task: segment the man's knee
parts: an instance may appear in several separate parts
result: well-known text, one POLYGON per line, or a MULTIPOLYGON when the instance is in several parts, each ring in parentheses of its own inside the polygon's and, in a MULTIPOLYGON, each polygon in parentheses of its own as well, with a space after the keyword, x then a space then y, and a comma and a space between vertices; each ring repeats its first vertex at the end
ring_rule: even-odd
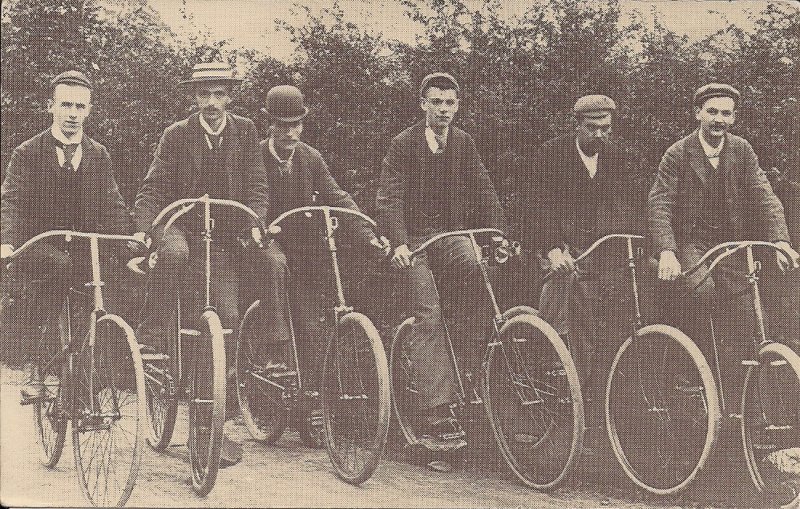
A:
POLYGON ((183 236, 177 235, 164 235, 162 243, 158 250, 158 262, 172 267, 185 265, 188 261, 189 257, 189 249, 187 241, 183 236))

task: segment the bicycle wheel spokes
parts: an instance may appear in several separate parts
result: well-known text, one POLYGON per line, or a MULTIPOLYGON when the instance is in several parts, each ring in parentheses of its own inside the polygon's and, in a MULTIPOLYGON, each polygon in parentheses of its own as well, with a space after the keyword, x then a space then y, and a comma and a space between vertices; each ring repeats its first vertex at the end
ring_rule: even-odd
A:
POLYGON ((165 336, 159 345, 149 345, 158 350, 154 353, 143 355, 149 428, 148 444, 156 451, 162 451, 169 445, 174 429, 177 414, 178 402, 179 379, 178 368, 178 347, 180 324, 180 306, 176 306, 169 323, 165 336))
POLYGON ((422 420, 417 387, 409 352, 409 335, 413 326, 414 318, 409 318, 400 325, 392 343, 390 353, 391 367, 390 371, 391 379, 391 398, 398 424, 408 444, 418 444, 417 425, 422 420))
POLYGON ((57 464, 62 453, 66 435, 67 423, 64 404, 64 398, 62 385, 66 372, 66 363, 64 358, 59 359, 55 358, 61 351, 61 345, 67 343, 69 339, 66 321, 67 306, 65 303, 56 325, 53 320, 45 325, 39 337, 34 362, 33 375, 36 379, 29 382, 42 384, 44 398, 33 405, 33 412, 37 433, 37 438, 41 448, 41 460, 44 465, 51 468, 57 464))
POLYGON ((774 343, 763 346, 759 355, 758 365, 750 367, 746 378, 742 400, 742 435, 747 466, 752 480, 757 489, 780 504, 789 504, 796 497, 800 498, 797 491, 800 487, 800 357, 785 345, 774 343))
POLYGON ((697 346, 686 336, 676 329, 664 326, 650 326, 625 342, 618 352, 613 365, 606 392, 606 421, 614 452, 627 475, 638 485, 656 494, 670 494, 682 490, 694 479, 705 464, 714 442, 721 419, 716 387, 710 368, 697 346))
POLYGON ((74 370, 76 415, 73 420, 73 445, 76 468, 83 493, 92 504, 100 506, 120 506, 125 504, 135 484, 141 457, 145 417, 143 372, 137 344, 133 338, 133 332, 122 319, 114 315, 104 315, 97 323, 95 343, 92 347, 87 342, 76 356, 74 370))
POLYGON ((328 453, 338 476, 349 483, 358 484, 369 478, 377 467, 387 437, 389 414, 389 379, 387 361, 378 332, 368 318, 358 313, 347 313, 339 322, 336 333, 330 340, 325 358, 322 385, 322 399, 325 428, 325 436, 328 453))
POLYGON ((288 414, 283 398, 289 386, 296 386, 296 372, 291 370, 293 363, 289 345, 284 343, 268 344, 263 340, 264 314, 259 301, 255 301, 248 310, 241 322, 237 346, 236 370, 237 392, 240 407, 245 425, 254 439, 269 444, 275 443, 287 426, 288 414))
POLYGON ((200 334, 189 339, 195 344, 191 347, 193 371, 191 377, 189 403, 189 446, 193 488, 198 495, 205 496, 213 489, 218 471, 222 446, 225 414, 226 383, 224 337, 219 317, 214 311, 206 310, 200 321, 200 334))
POLYGON ((486 410, 502 454, 512 470, 526 484, 537 489, 546 490, 558 486, 571 470, 577 452, 581 444, 584 425, 583 404, 576 370, 566 347, 553 329, 537 317, 522 315, 508 321, 501 330, 501 343, 492 349, 485 381, 486 391, 486 410))

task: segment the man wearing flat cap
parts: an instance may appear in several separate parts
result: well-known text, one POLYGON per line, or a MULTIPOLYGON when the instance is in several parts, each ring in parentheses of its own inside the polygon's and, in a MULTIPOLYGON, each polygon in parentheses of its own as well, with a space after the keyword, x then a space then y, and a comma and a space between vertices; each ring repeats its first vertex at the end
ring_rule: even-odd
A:
POLYGON ((450 74, 436 73, 424 77, 420 87, 420 105, 426 117, 396 136, 383 160, 376 202, 380 225, 394 247, 392 265, 400 271, 407 285, 414 323, 411 331, 410 354, 421 404, 423 444, 432 449, 454 449, 465 445, 460 427, 450 408, 458 400, 456 385, 435 285, 428 267, 446 276, 445 281, 453 292, 455 314, 450 337, 456 349, 469 351, 481 344, 490 312, 471 244, 466 238, 452 237, 441 240, 412 262, 411 253, 428 238, 442 232, 474 227, 504 228, 503 212, 493 185, 478 153, 472 136, 451 124, 459 106, 459 85, 450 74))
MULTIPOLYGON (((195 64, 191 78, 180 83, 190 89, 199 111, 166 128, 157 147, 153 161, 139 189, 134 208, 134 221, 140 238, 150 236, 157 245, 157 261, 151 273, 144 318, 137 336, 142 344, 157 348, 163 346, 161 341, 180 288, 185 288, 190 271, 190 261, 202 259, 201 231, 203 222, 199 215, 175 224, 165 231, 151 231, 152 221, 163 208, 179 198, 198 198, 206 193, 213 198, 236 200, 253 209, 263 220, 269 211, 267 179, 259 145, 257 130, 252 120, 228 112, 233 86, 242 80, 235 78, 230 64, 219 62, 195 64)), ((221 209, 217 214, 211 257, 211 299, 219 314, 224 329, 238 330, 240 269, 258 263, 257 258, 264 253, 256 249, 242 250, 238 240, 244 229, 257 243, 261 240, 258 228, 251 229, 248 220, 229 215, 221 209)), ((225 337, 228 365, 233 362, 236 339, 232 334, 225 337)), ((235 409, 235 398, 229 397, 228 409, 235 409)))
MULTIPOLYGON (((72 70, 60 74, 51 81, 52 96, 48 101, 48 111, 53 117, 52 126, 14 149, 2 186, 1 234, 3 259, 31 237, 49 230, 71 230, 112 234, 129 234, 131 230, 130 217, 114 176, 111 159, 105 147, 85 134, 83 129, 84 123, 92 108, 92 84, 82 72, 72 70)), ((66 250, 66 243, 45 241, 35 245, 25 255, 14 261, 12 268, 20 271, 25 278, 44 280, 43 290, 36 298, 42 307, 45 320, 56 318, 66 293, 78 277, 88 282, 90 275, 88 246, 77 245, 66 250)), ((22 346, 31 353, 35 348, 33 329, 44 324, 26 323, 22 346)), ((41 389, 41 384, 23 387, 23 398, 35 398, 41 389)))
MULTIPOLYGON (((585 278, 576 272, 574 260, 598 238, 611 233, 636 233, 637 206, 644 208, 644 191, 636 197, 636 175, 623 148, 612 141, 611 134, 616 103, 606 95, 585 95, 576 101, 573 108, 576 125, 575 131, 547 141, 540 147, 523 179, 520 198, 522 245, 539 258, 542 269, 551 275, 542 288, 538 303, 542 318, 551 323, 568 344, 574 357, 587 402, 587 424, 591 427, 600 426, 600 406, 604 380, 620 338, 598 337, 597 321, 602 316, 611 321, 605 329, 609 332, 630 330, 618 308, 601 314, 597 304, 602 297, 608 302, 621 296, 602 293, 610 287, 621 289, 624 285, 611 285, 597 278, 585 278)), ((612 247, 585 261, 581 268, 606 278, 619 277, 619 270, 615 263, 625 259, 612 247)))
MULTIPOLYGON (((278 346, 288 344, 293 326, 297 336, 301 362, 305 363, 303 372, 309 375, 311 387, 318 388, 322 365, 316 363, 322 359, 321 340, 324 336, 320 319, 327 302, 324 297, 330 283, 328 272, 330 262, 322 251, 319 217, 282 224, 282 231, 267 250, 265 262, 256 274, 256 282, 264 293, 260 304, 270 318, 269 328, 264 331, 266 343, 278 346)), ((271 198, 266 219, 267 224, 286 211, 303 206, 321 205, 341 207, 360 211, 349 193, 341 189, 331 174, 320 152, 302 141, 303 121, 309 111, 299 88, 289 85, 280 85, 269 89, 266 98, 266 107, 261 110, 268 116, 269 136, 260 145, 266 169, 271 198)), ((372 250, 385 249, 369 225, 359 221, 354 228, 343 228, 343 233, 355 232, 355 242, 372 250)), ((351 221, 346 216, 341 221, 351 221)))
MULTIPOLYGON (((740 323, 740 330, 751 330, 733 318, 751 316, 752 304, 747 295, 734 296, 746 287, 746 281, 731 278, 723 271, 717 272, 689 296, 682 295, 697 285, 707 274, 707 268, 701 268, 689 277, 678 277, 682 271, 695 265, 708 248, 722 242, 749 239, 765 240, 779 244, 792 258, 777 253, 778 264, 783 268, 797 267, 800 256, 791 246, 782 204, 776 196, 750 144, 744 139, 728 132, 734 121, 740 93, 729 84, 712 83, 701 87, 694 93, 694 112, 699 125, 697 129, 668 148, 661 160, 649 198, 649 229, 658 263, 658 278, 665 281, 672 281, 667 304, 672 311, 665 319, 680 318, 678 326, 704 348, 710 346, 709 314, 717 299, 731 300, 720 309, 732 313, 730 319, 718 322, 740 323)), ((737 366, 737 373, 725 379, 743 381, 743 369, 737 366)), ((730 260, 732 266, 741 268, 743 260, 730 260)))

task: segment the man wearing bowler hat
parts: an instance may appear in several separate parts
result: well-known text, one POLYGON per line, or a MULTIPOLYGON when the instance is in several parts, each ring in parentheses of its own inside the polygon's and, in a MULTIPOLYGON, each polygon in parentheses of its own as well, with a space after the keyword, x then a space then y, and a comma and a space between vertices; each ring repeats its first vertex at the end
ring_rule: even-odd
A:
POLYGON ((428 266, 444 276, 454 301, 455 315, 450 336, 456 349, 468 352, 477 349, 483 340, 490 313, 490 308, 471 243, 463 237, 446 238, 431 246, 424 255, 411 259, 412 250, 434 235, 447 231, 478 227, 504 229, 503 212, 493 185, 477 151, 473 137, 451 124, 459 106, 460 87, 454 77, 445 73, 433 73, 423 79, 419 90, 420 106, 426 117, 394 137, 382 164, 376 203, 380 224, 394 247, 392 265, 400 271, 407 286, 414 323, 411 331, 410 356, 419 392, 422 444, 433 450, 454 450, 464 446, 463 432, 451 408, 459 400, 435 284, 428 266))
MULTIPOLYGON (((268 211, 268 190, 265 170, 258 144, 257 130, 252 120, 227 112, 233 86, 239 83, 230 65, 220 62, 195 64, 191 77, 181 83, 190 90, 199 111, 167 128, 161 138, 152 163, 139 189, 134 208, 134 222, 142 239, 149 235, 157 245, 157 262, 153 268, 145 309, 144 321, 140 324, 138 338, 143 344, 158 348, 180 288, 186 287, 190 260, 203 258, 200 234, 203 219, 198 215, 172 226, 166 231, 151 231, 152 221, 165 206, 180 198, 196 198, 207 193, 213 198, 237 200, 252 209, 264 220, 268 211)), ((231 219, 221 210, 214 233, 211 256, 211 298, 218 311, 223 328, 237 331, 239 321, 239 296, 240 270, 248 265, 258 265, 257 258, 264 253, 256 249, 242 249, 238 241, 243 229, 258 243, 261 239, 258 229, 240 219, 231 219)), ((225 337, 228 364, 233 363, 236 338, 232 333, 225 337)), ((223 447, 223 466, 232 460, 223 447)), ((229 394, 229 409, 235 408, 235 399, 229 394)))
MULTIPOLYGON (((264 331, 267 345, 287 344, 291 337, 292 326, 289 322, 291 316, 297 335, 301 361, 305 363, 304 373, 310 376, 310 387, 319 388, 318 379, 322 366, 316 364, 323 356, 319 347, 324 333, 321 328, 320 314, 325 305, 324 294, 330 283, 327 274, 329 261, 321 251, 320 237, 311 232, 318 232, 320 218, 315 217, 312 222, 302 219, 294 223, 282 224, 283 230, 268 248, 265 263, 255 277, 263 295, 262 304, 270 317, 270 328, 264 331)), ((350 195, 339 187, 319 151, 300 140, 303 129, 303 120, 309 112, 299 88, 289 85, 280 85, 269 89, 266 98, 266 107, 261 109, 268 117, 269 137, 260 143, 271 195, 266 224, 281 214, 296 207, 318 205, 342 207, 358 211, 358 207, 350 195)), ((355 230, 356 242, 374 250, 388 249, 375 235, 370 225, 358 220, 355 230)), ((342 221, 351 221, 349 217, 343 217, 342 221)))
MULTIPOLYGON (((1 241, 1 258, 6 258, 31 237, 49 230, 71 230, 115 234, 129 234, 131 230, 130 218, 113 173, 111 159, 105 147, 85 134, 82 126, 91 111, 93 85, 83 73, 73 70, 59 74, 51 82, 52 97, 48 100, 48 111, 53 117, 52 126, 14 149, 2 186, 1 241)), ((12 269, 19 270, 24 278, 44 280, 43 290, 35 297, 45 318, 52 326, 68 289, 78 277, 88 282, 90 275, 88 246, 76 243, 67 250, 64 241, 40 242, 13 263, 12 269)), ((23 348, 29 353, 36 348, 33 329, 47 323, 23 323, 23 348)), ((43 388, 33 377, 33 369, 28 364, 29 383, 23 389, 23 399, 34 400, 43 388)))
MULTIPOLYGON (((722 304, 717 311, 728 315, 714 324, 732 324, 739 332, 733 336, 746 337, 739 331, 752 329, 740 321, 752 315, 752 302, 747 295, 742 295, 747 283, 743 278, 731 278, 725 271, 719 271, 688 295, 684 294, 694 288, 708 273, 705 266, 687 278, 679 277, 681 271, 694 266, 708 249, 722 242, 749 239, 758 239, 778 243, 790 256, 790 260, 778 252, 777 261, 782 269, 797 267, 800 256, 791 246, 782 204, 776 196, 750 144, 744 139, 730 133, 740 99, 740 92, 728 84, 711 83, 697 89, 694 95, 694 113, 699 125, 697 129, 668 148, 662 158, 649 198, 649 229, 658 263, 658 278, 667 282, 667 304, 671 311, 665 319, 672 320, 710 355, 710 334, 708 317, 717 301, 722 304)), ((743 380, 744 370, 739 364, 741 353, 735 351, 744 341, 727 341, 721 355, 728 359, 722 361, 732 367, 731 376, 724 377, 723 391, 728 394, 738 394, 743 380)), ((741 269, 745 261, 728 259, 729 265, 741 269)), ((722 338, 732 339, 724 331, 720 331, 722 338)))
MULTIPOLYGON (((604 288, 626 289, 625 283, 612 285, 606 279, 619 276, 625 260, 623 245, 612 246, 587 260, 581 268, 599 274, 600 278, 585 278, 576 270, 575 259, 597 239, 609 233, 637 233, 637 206, 643 209, 644 195, 636 196, 635 174, 622 147, 612 141, 611 133, 616 104, 610 97, 595 94, 581 97, 574 103, 575 131, 547 141, 540 147, 525 177, 526 181, 521 190, 522 245, 534 251, 549 278, 544 284, 539 299, 540 315, 553 326, 569 345, 576 364, 587 402, 587 422, 591 429, 601 425, 600 410, 604 380, 620 338, 597 337, 598 302, 617 300, 621 295, 602 294, 604 288)), ((605 330, 623 333, 631 327, 623 324, 624 314, 619 312, 624 306, 610 305, 602 316, 609 322, 605 330)), ((589 448, 595 445, 592 431, 587 437, 589 448)))

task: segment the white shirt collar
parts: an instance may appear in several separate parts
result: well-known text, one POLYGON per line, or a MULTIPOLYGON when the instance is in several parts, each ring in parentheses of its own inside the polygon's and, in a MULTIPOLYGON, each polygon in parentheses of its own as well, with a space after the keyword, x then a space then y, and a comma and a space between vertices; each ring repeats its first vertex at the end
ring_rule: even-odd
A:
POLYGON ((51 132, 54 138, 64 144, 77 144, 80 146, 83 136, 83 132, 82 127, 71 139, 66 137, 58 126, 52 124, 51 128, 51 132))
POLYGON ((599 152, 591 156, 586 155, 581 148, 577 138, 576 138, 575 142, 577 150, 580 156, 580 157, 588 171, 590 178, 594 178, 597 172, 598 160, 599 152))
POLYGON ((203 127, 207 134, 215 136, 219 136, 226 126, 227 122, 227 113, 224 114, 222 121, 219 128, 215 132, 200 113, 199 117, 199 121, 202 127, 203 127))
MULTIPOLYGON (((430 126, 426 124, 425 135, 427 143, 431 152, 436 153, 440 148, 434 132, 430 126)), ((449 130, 449 126, 444 129, 443 136, 446 140, 449 130)))
POLYGON ((287 171, 291 163, 296 150, 296 146, 291 152, 287 159, 281 159, 277 152, 275 148, 274 142, 274 138, 270 137, 268 140, 268 147, 270 152, 277 161, 282 165, 286 165, 287 169, 281 168, 281 172, 287 171))
POLYGON ((724 146, 725 141, 725 137, 723 136, 718 147, 713 147, 705 140, 701 130, 699 133, 699 139, 705 153, 708 158, 718 158, 720 153, 724 146))
MULTIPOLYGON (((56 140, 64 144, 78 144, 73 154, 71 162, 73 168, 76 172, 82 160, 82 147, 83 129, 79 130, 73 137, 72 139, 68 139, 56 125, 51 126, 51 133, 56 140)), ((66 161, 66 157, 64 151, 61 147, 56 146, 56 154, 58 159, 59 165, 63 167, 66 161)))

